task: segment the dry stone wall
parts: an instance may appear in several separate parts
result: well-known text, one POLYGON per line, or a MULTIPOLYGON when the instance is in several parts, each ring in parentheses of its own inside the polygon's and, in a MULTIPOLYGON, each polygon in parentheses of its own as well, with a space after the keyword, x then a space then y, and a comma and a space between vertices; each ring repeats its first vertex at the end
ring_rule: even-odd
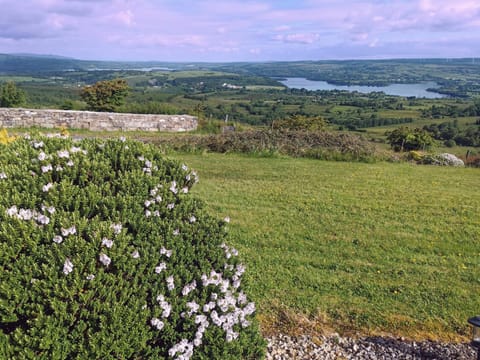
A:
POLYGON ((64 127, 72 129, 86 129, 94 131, 113 131, 117 130, 124 131, 138 130, 143 131, 155 131, 178 132, 196 130, 198 123, 197 118, 189 115, 157 115, 135 114, 113 113, 80 111, 58 110, 19 109, 9 108, 0 108, 0 127, 10 128, 13 127, 28 127, 57 128, 64 127))

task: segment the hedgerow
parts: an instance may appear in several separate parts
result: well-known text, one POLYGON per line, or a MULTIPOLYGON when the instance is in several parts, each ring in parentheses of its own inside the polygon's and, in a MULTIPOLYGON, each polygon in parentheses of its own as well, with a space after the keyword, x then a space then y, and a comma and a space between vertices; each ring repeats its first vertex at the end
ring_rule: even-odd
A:
POLYGON ((91 139, 77 142, 63 137, 27 137, 0 146, 0 359, 254 359, 263 357, 265 345, 254 318, 255 306, 242 291, 242 278, 245 268, 239 261, 236 250, 226 245, 226 221, 213 218, 206 213, 201 202, 187 194, 197 179, 196 174, 184 165, 164 158, 155 147, 132 141, 91 139))
POLYGON ((191 152, 208 150, 209 151, 223 153, 233 152, 253 154, 278 154, 296 157, 304 157, 331 160, 356 161, 372 161, 376 155, 376 148, 368 141, 356 135, 323 131, 314 131, 310 132, 289 130, 257 130, 253 131, 237 132, 207 136, 203 135, 188 135, 177 137, 162 137, 155 141, 162 148, 191 152))

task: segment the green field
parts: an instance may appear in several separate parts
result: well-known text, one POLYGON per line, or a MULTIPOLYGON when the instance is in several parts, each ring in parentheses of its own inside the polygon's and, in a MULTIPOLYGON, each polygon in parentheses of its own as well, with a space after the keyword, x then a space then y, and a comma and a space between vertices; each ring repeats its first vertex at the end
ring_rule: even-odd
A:
POLYGON ((236 155, 205 154, 201 155, 173 155, 198 171, 201 180, 194 190, 195 195, 205 200, 211 213, 221 217, 230 216, 231 243, 238 248, 248 267, 248 291, 257 303, 264 332, 329 329, 366 334, 386 333, 414 338, 453 340, 465 339, 468 330, 466 319, 480 312, 480 232, 480 193, 478 189, 480 170, 383 163, 369 164, 319 161, 306 159, 274 158, 259 158, 236 155))

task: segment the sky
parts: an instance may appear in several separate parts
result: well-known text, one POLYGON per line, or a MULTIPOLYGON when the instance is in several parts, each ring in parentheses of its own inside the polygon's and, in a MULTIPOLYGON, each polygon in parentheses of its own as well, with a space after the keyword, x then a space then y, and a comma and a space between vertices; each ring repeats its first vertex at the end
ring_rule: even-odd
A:
POLYGON ((196 61, 271 61, 406 58, 437 58, 480 57, 480 0, 191 0, 0 0, 0 53, 21 53, 52 54, 88 60, 169 61, 191 62, 196 61))

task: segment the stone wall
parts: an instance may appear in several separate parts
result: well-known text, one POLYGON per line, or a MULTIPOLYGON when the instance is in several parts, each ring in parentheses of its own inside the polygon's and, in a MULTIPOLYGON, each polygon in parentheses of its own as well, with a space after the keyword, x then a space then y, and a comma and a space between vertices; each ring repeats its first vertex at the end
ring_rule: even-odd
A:
POLYGON ((152 131, 180 132, 194 130, 197 128, 198 122, 196 117, 188 115, 156 115, 134 114, 95 112, 60 110, 49 110, 0 108, 0 127, 10 128, 13 127, 30 127, 34 126, 44 128, 57 128, 64 127, 72 129, 86 129, 94 131, 112 131, 116 130, 127 131, 133 130, 152 131))

